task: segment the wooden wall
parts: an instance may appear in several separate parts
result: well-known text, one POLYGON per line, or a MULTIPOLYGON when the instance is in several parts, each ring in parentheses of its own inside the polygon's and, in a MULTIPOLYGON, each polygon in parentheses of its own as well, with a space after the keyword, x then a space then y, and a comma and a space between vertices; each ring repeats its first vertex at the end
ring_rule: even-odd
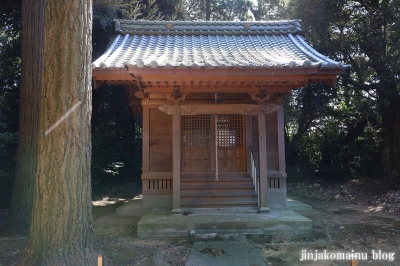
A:
POLYGON ((160 111, 156 108, 150 108, 149 113, 149 125, 150 123, 149 141, 150 155, 149 153, 150 167, 150 172, 172 172, 173 159, 172 156, 172 116, 164 113, 160 111))

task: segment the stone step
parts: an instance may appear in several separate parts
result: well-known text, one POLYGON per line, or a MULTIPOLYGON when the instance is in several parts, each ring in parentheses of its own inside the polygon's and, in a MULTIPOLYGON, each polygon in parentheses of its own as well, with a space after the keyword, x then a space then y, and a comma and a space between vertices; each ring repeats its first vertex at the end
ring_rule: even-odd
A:
POLYGON ((257 198, 253 199, 252 198, 240 199, 229 197, 228 197, 222 200, 219 198, 214 199, 208 198, 197 198, 185 199, 181 199, 181 206, 184 208, 208 208, 231 207, 255 207, 259 204, 257 198))
POLYGON ((243 189, 239 190, 237 189, 234 189, 230 190, 202 190, 192 191, 182 190, 181 193, 181 198, 202 197, 232 197, 236 198, 243 197, 257 197, 257 195, 254 191, 253 189, 249 191, 243 189))
MULTIPOLYGON (((183 173, 181 174, 181 178, 194 178, 192 177, 209 178, 214 179, 215 177, 215 173, 207 172, 192 172, 190 173, 183 173)), ((229 178, 246 177, 250 177, 250 175, 245 172, 219 172, 218 176, 220 177, 218 178, 229 178)))
POLYGON ((224 182, 226 183, 218 182, 213 183, 199 182, 181 182, 181 190, 190 189, 197 189, 195 190, 202 189, 249 189, 254 188, 254 185, 250 182, 242 183, 224 182))
POLYGON ((191 230, 189 234, 189 242, 192 243, 202 241, 239 241, 241 242, 247 240, 258 243, 264 243, 267 237, 261 229, 217 229, 215 230, 191 230))
POLYGON ((261 230, 266 235, 289 235, 310 234, 312 231, 312 221, 292 211, 283 208, 279 209, 271 208, 271 212, 256 214, 256 207, 248 208, 223 208, 199 209, 197 208, 189 209, 184 208, 184 212, 188 211, 186 215, 170 215, 170 209, 153 209, 140 220, 137 226, 138 238, 169 238, 173 237, 180 238, 189 238, 190 231, 206 230, 212 233, 217 233, 221 230, 242 230, 250 232, 257 232, 251 230, 261 230))
POLYGON ((220 183, 229 182, 252 182, 254 181, 250 178, 246 177, 240 177, 230 178, 224 177, 226 178, 219 178, 217 181, 215 178, 199 177, 195 177, 191 178, 180 178, 181 182, 216 182, 214 183, 222 182, 220 183))

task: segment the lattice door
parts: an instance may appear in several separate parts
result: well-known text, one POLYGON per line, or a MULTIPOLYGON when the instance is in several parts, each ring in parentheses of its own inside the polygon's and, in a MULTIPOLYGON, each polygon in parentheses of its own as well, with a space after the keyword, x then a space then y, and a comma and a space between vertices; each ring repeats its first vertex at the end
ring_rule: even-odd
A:
POLYGON ((218 156, 218 169, 221 171, 246 171, 245 147, 245 143, 244 116, 240 115, 216 115, 217 123, 217 130, 218 156))
POLYGON ((212 138, 211 115, 190 115, 188 116, 182 116, 183 130, 183 171, 212 171, 212 158, 213 154, 212 149, 212 138))

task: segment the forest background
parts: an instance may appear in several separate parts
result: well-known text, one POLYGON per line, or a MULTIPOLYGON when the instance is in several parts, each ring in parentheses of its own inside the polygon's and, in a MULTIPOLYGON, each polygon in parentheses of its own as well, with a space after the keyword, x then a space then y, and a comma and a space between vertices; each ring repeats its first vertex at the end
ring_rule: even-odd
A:
MULTIPOLYGON (((336 60, 353 66, 338 78, 336 87, 332 88, 317 84, 294 90, 291 97, 285 100, 285 139, 288 177, 292 181, 310 182, 317 180, 332 182, 358 178, 371 178, 394 182, 400 181, 400 28, 400 0, 368 0, 360 1, 338 0, 260 0, 255 3, 244 0, 133 0, 93 0, 93 59, 99 58, 115 35, 113 20, 117 18, 159 20, 253 20, 302 19, 303 36, 321 53, 336 60)), ((93 91, 92 136, 92 185, 94 189, 114 183, 140 180, 141 168, 141 118, 133 116, 130 111, 124 89, 118 86, 104 86, 93 91)), ((14 178, 18 133, 20 79, 21 29, 21 1, 4 0, 0 4, 0 207, 7 208, 11 197, 14 178)))

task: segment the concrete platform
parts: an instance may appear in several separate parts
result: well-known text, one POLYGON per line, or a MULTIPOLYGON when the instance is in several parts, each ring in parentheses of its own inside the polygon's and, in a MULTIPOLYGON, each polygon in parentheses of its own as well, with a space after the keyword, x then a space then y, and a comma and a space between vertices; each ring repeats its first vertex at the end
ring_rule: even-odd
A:
MULTIPOLYGON (((123 215, 136 216, 141 217, 146 214, 151 210, 151 207, 143 207, 143 197, 142 195, 138 195, 123 205, 117 208, 116 213, 116 214, 123 215)), ((288 198, 287 197, 286 203, 286 207, 284 207, 278 204, 272 204, 272 206, 276 209, 286 208, 286 209, 294 211, 305 211, 312 210, 312 207, 310 205, 288 198)))
POLYGON ((242 233, 269 235, 280 235, 307 234, 311 233, 312 227, 312 221, 282 206, 271 206, 271 211, 267 213, 258 214, 256 208, 243 207, 237 208, 201 209, 185 209, 184 215, 170 215, 170 209, 153 209, 140 220, 137 226, 137 234, 139 238, 183 238, 190 239, 190 235, 196 234, 196 231, 205 234, 244 234, 242 233))
POLYGON ((288 198, 287 197, 286 204, 286 208, 287 208, 294 211, 308 211, 312 210, 312 206, 295 200, 288 198))
POLYGON ((134 198, 130 200, 126 203, 116 209, 116 214, 121 215, 134 216, 138 217, 142 217, 146 214, 151 210, 151 207, 147 208, 142 207, 143 195, 139 195, 134 198))

